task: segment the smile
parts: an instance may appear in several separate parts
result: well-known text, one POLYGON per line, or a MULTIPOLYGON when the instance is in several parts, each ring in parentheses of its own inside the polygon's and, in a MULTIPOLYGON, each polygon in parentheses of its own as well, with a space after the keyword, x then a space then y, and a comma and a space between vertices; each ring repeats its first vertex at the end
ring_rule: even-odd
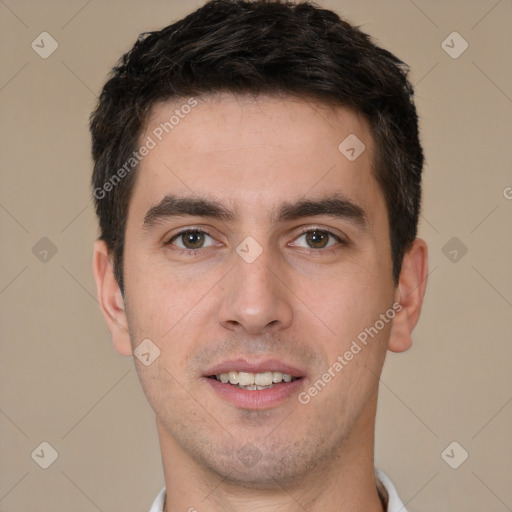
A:
POLYGON ((290 374, 278 371, 269 371, 254 373, 239 371, 230 371, 211 376, 209 377, 225 384, 229 384, 240 389, 251 390, 260 390, 269 389, 284 382, 285 384, 296 380, 300 377, 295 377, 290 374))

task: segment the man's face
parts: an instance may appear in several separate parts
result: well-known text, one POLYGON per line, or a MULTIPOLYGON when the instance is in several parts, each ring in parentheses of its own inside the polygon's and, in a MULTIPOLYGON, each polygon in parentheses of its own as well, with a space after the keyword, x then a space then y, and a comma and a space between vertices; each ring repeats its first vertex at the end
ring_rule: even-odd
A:
POLYGON ((156 105, 140 144, 150 136, 157 144, 141 162, 129 209, 124 255, 125 303, 132 348, 149 338, 160 350, 160 356, 148 367, 135 360, 141 383, 156 415, 162 445, 217 474, 250 485, 290 482, 335 460, 347 438, 362 435, 371 443, 370 419, 374 416, 378 380, 391 328, 388 322, 349 360, 343 357, 360 334, 391 308, 395 298, 387 213, 383 195, 371 170, 375 146, 365 120, 346 109, 327 107, 300 100, 263 97, 254 99, 220 95, 200 100, 167 134, 160 128, 187 100, 156 105), (279 380, 279 372, 301 378, 264 389, 242 389, 210 377, 227 372, 266 373, 279 380), (212 215, 214 208, 196 209, 194 215, 184 213, 185 202, 174 201, 164 204, 166 196, 214 202, 231 215, 212 215), (355 160, 349 147, 340 152, 339 144, 353 134, 366 146, 355 160), (313 397, 307 391, 331 368, 331 379, 313 397), (318 209, 295 208, 299 202, 319 202, 333 198, 318 209), (340 371, 332 370, 340 355, 345 363, 340 371), (171 215, 179 204, 182 215, 171 215))

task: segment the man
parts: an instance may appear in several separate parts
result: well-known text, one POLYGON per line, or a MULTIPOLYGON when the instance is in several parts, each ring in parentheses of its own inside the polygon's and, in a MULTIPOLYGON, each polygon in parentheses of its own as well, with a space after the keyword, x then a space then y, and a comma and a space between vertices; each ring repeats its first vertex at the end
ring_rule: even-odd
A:
POLYGON ((426 286, 427 250, 425 242, 416 238, 423 161, 412 91, 405 64, 332 12, 312 5, 262 1, 213 0, 182 20, 157 32, 144 34, 113 70, 91 119, 94 164, 93 187, 101 235, 94 248, 93 267, 100 303, 117 352, 133 356, 142 387, 155 413, 166 485, 154 502, 151 512, 202 511, 367 511, 405 511, 390 478, 374 467, 374 430, 379 378, 387 351, 402 352, 410 348, 412 331, 417 323, 426 286))

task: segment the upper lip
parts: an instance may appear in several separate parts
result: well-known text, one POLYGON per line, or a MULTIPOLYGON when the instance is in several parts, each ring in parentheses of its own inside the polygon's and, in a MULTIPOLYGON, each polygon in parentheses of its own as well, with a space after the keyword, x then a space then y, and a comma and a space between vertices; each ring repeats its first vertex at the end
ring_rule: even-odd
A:
POLYGON ((235 359, 224 361, 212 367, 205 372, 204 376, 209 377, 209 376, 218 375, 222 373, 227 373, 231 371, 240 371, 250 373, 261 373, 270 371, 275 372, 280 372, 289 374, 293 377, 305 377, 305 372, 293 366, 276 359, 268 359, 256 362, 257 361, 248 361, 247 359, 239 358, 240 359, 235 359))

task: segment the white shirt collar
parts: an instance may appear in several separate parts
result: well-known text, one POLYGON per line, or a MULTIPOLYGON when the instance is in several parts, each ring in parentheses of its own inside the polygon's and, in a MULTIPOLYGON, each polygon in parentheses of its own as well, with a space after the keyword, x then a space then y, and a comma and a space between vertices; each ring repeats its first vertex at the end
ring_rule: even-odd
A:
MULTIPOLYGON (((400 498, 393 484, 389 478, 384 472, 377 468, 375 468, 375 474, 378 479, 382 483, 388 494, 388 503, 387 512, 407 512, 407 511, 400 498)), ((149 512, 163 512, 166 495, 166 489, 164 486, 155 499, 149 512)))

